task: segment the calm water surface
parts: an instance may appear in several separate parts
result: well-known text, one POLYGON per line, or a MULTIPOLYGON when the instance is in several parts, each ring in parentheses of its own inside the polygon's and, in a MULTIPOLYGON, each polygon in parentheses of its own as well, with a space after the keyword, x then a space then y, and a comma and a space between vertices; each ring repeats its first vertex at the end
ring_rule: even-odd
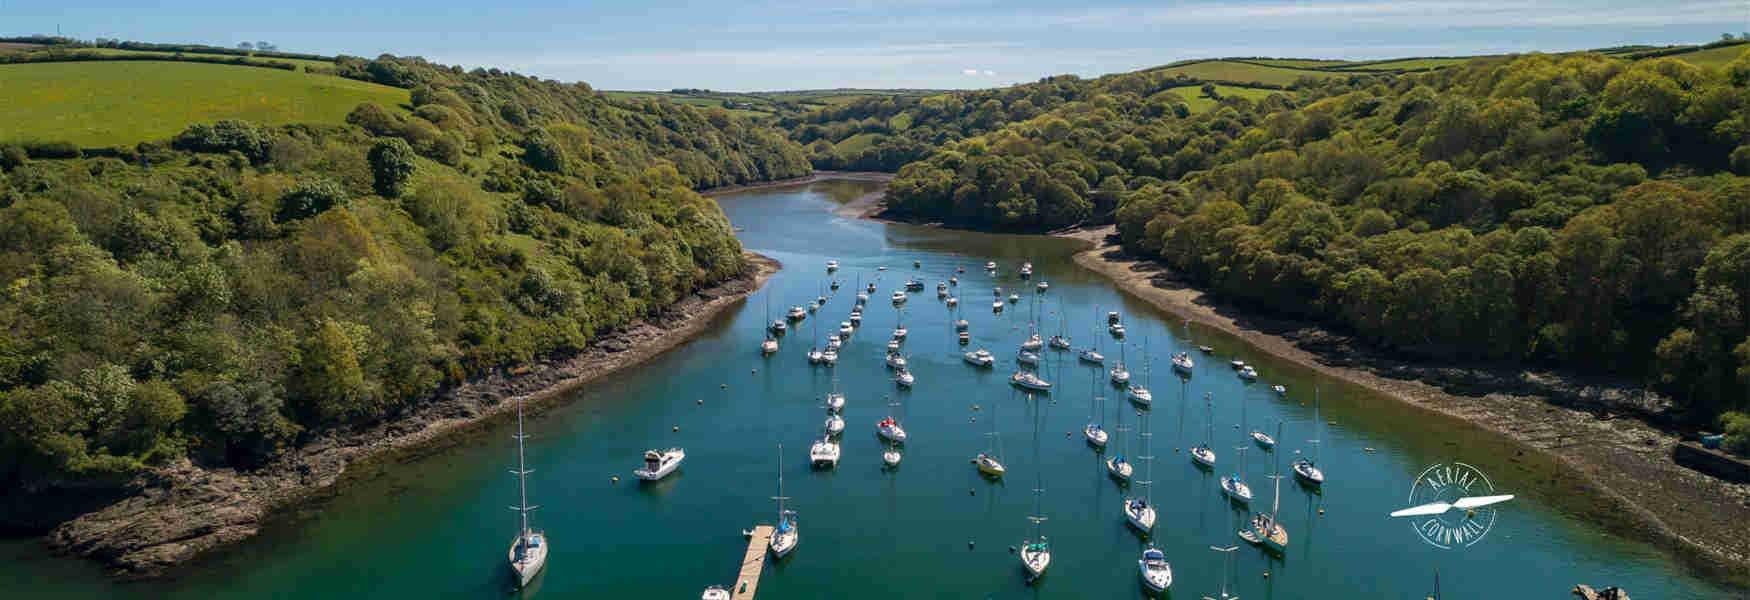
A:
MULTIPOLYGON (((554 546, 547 571, 525 595, 540 598, 626 597, 695 598, 704 586, 733 580, 745 545, 740 530, 773 519, 776 476, 781 469, 802 529, 799 550, 765 572, 761 598, 1067 598, 1140 596, 1135 560, 1145 544, 1126 524, 1119 507, 1128 490, 1117 487, 1080 435, 1096 391, 1110 398, 1101 419, 1114 434, 1111 450, 1146 455, 1134 433, 1144 421, 1153 432, 1152 494, 1159 511, 1155 539, 1175 568, 1171 597, 1214 596, 1222 582, 1222 559, 1209 546, 1239 544, 1229 588, 1243 598, 1422 598, 1432 590, 1436 569, 1446 598, 1565 598, 1574 583, 1625 586, 1638 598, 1727 598, 1739 593, 1698 578, 1651 547, 1604 533, 1563 509, 1563 480, 1547 463, 1516 455, 1490 434, 1285 365, 1210 332, 1176 323, 1072 264, 1075 242, 1037 237, 986 235, 846 219, 831 212, 874 184, 831 181, 720 198, 746 245, 786 264, 766 288, 695 341, 636 370, 607 378, 530 420, 531 493, 554 546), (1235 539, 1234 532, 1247 515, 1219 495, 1217 476, 1237 468, 1242 410, 1248 423, 1272 430, 1280 421, 1282 469, 1316 435, 1328 481, 1321 495, 1284 480, 1281 519, 1291 534, 1290 550, 1276 558, 1235 539), (1385 514, 1404 505, 1412 478, 1428 465, 1455 459, 1481 467, 1498 489, 1517 494, 1484 542, 1464 550, 1437 550, 1385 514), (1079 347, 1098 341, 1109 358, 1127 357, 1135 378, 1152 383, 1156 407, 1139 417, 1113 388, 1068 353, 1048 351, 1044 371, 1059 389, 1031 403, 1005 384, 1032 314, 1046 336, 1063 331, 1079 347), (811 471, 806 450, 825 418, 819 400, 836 378, 848 398, 843 462, 836 471, 811 471), (901 315, 886 298, 912 276, 929 285, 903 307, 916 390, 898 391, 881 363, 885 341, 901 315), (803 353, 848 315, 857 284, 878 281, 862 327, 833 369, 809 367, 803 353), (1047 577, 1028 587, 1010 550, 1029 532, 1035 480, 1043 480, 1042 508, 1056 557, 1047 577), (959 265, 967 266, 957 290, 977 346, 997 354, 998 368, 978 371, 962 362, 948 311, 933 291, 959 265), (650 487, 628 482, 644 448, 686 446, 690 457, 677 475, 650 487), (820 294, 832 296, 825 308, 793 329, 770 359, 757 354, 764 323, 820 294), (895 402, 910 436, 900 468, 883 471, 874 427, 895 402), (1214 473, 1196 469, 1183 450, 1205 437, 1205 393, 1213 394, 1213 443, 1222 464, 1214 473), (968 460, 988 446, 992 429, 1010 473, 1001 483, 981 479, 968 460), (1172 375, 1166 357, 1201 344, 1216 346, 1185 385, 1172 375), (1122 311, 1130 333, 1123 347, 1104 333, 1104 314, 1122 311), (1039 296, 1013 275, 1023 260, 1052 288, 1039 296), (1225 363, 1236 356, 1258 366, 1261 379, 1246 385, 1225 363), (1024 296, 998 316, 990 311, 993 285, 1024 296), (824 262, 839 259, 841 291, 828 293, 824 262), (1322 388, 1322 428, 1314 431, 1314 384, 1322 388), (1001 265, 995 280, 980 268, 989 259, 1001 265), (1286 399, 1268 390, 1276 382, 1289 388, 1286 399)), ((84 562, 43 558, 33 539, 0 543, 0 589, 64 598, 497 598, 512 594, 503 556, 515 526, 512 440, 502 426, 420 459, 380 466, 330 500, 167 582, 115 585, 84 562)), ((1269 507, 1273 455, 1251 447, 1243 465, 1261 510, 1269 507)))

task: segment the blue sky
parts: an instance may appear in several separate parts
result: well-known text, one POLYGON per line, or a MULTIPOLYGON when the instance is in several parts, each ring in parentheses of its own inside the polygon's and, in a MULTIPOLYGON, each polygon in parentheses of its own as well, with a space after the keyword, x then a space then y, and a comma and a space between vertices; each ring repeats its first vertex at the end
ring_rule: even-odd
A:
POLYGON ((287 50, 372 56, 382 53, 419 55, 447 64, 499 67, 566 81, 585 81, 601 89, 660 89, 694 87, 741 91, 838 87, 988 88, 1056 74, 1099 75, 1192 58, 1234 55, 1363 58, 1580 49, 1632 43, 1694 43, 1716 39, 1721 32, 1750 32, 1750 0, 1406 0, 1342 0, 1211 2, 1086 0, 1068 3, 976 0, 750 0, 711 2, 657 0, 573 2, 554 0, 305 0, 290 2, 87 0, 0 0, 0 34, 53 33, 58 25, 67 36, 227 44, 266 39, 287 50))

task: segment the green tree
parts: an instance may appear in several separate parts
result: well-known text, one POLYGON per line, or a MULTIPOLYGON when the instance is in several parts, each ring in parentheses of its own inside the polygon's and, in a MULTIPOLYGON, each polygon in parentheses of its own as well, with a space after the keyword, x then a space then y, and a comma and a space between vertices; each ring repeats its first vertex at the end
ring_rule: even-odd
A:
POLYGON ((409 182, 417 167, 416 156, 411 146, 401 139, 392 138, 377 141, 370 150, 368 158, 373 176, 373 188, 379 195, 389 198, 399 197, 405 193, 409 182))

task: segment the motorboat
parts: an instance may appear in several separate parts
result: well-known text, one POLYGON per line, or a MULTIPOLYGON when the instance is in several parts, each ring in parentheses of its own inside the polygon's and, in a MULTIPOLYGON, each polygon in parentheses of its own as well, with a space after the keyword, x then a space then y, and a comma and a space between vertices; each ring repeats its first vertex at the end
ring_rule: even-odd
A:
POLYGON ((884 465, 888 467, 895 467, 899 465, 904 455, 896 448, 889 447, 882 452, 882 457, 884 465))
POLYGON ((812 301, 806 306, 807 312, 812 313, 817 312, 821 306, 821 302, 812 301))
POLYGON ((825 398, 825 403, 828 410, 835 412, 842 412, 846 402, 846 398, 844 394, 835 391, 827 394, 825 398))
POLYGON ((979 453, 974 461, 980 473, 993 477, 1002 477, 1006 472, 1006 468, 995 456, 984 453, 979 453))
POLYGON ((722 585, 711 585, 705 589, 701 596, 701 600, 731 600, 731 595, 722 585))
POLYGON ((1078 359, 1084 362, 1095 364, 1103 364, 1104 356, 1100 353, 1090 348, 1078 352, 1078 359))
POLYGON ((1132 402, 1140 406, 1147 407, 1152 405, 1152 392, 1142 385, 1133 385, 1128 386, 1127 393, 1127 398, 1132 402))
POLYGON ((902 324, 893 330, 891 337, 896 340, 903 340, 908 336, 908 331, 902 324))
POLYGON ((686 457, 685 451, 681 448, 676 447, 663 450, 647 450, 644 454, 644 467, 634 470, 634 476, 643 481, 659 481, 675 471, 686 457))
POLYGON ((769 326, 769 329, 775 333, 782 333, 787 331, 787 324, 782 320, 773 320, 769 326))
MULTIPOLYGON (((949 284, 953 286, 957 286, 959 282, 957 276, 951 276, 949 280, 949 284)), ((963 268, 962 270, 958 272, 964 272, 963 268)))
POLYGON ((946 300, 946 306, 951 307, 957 307, 959 303, 958 297, 949 296, 946 300))
POLYGON ((1172 356, 1171 360, 1174 370, 1183 374, 1190 374, 1194 370, 1195 363, 1188 353, 1180 352, 1172 356))
POLYGON ((891 300, 893 304, 901 304, 906 303, 907 297, 904 291, 895 291, 891 296, 891 300))
POLYGON ((966 362, 975 366, 984 367, 992 367, 994 364, 994 356, 987 349, 980 349, 964 353, 963 357, 966 362))
POLYGON ((895 352, 887 354, 885 361, 885 365, 891 369, 905 369, 907 366, 907 361, 901 354, 895 352))
POLYGON ((826 347, 828 351, 836 351, 842 348, 843 340, 839 335, 835 334, 828 337, 827 345, 826 347))
POLYGON ((1020 268, 1019 273, 1022 279, 1030 278, 1033 272, 1031 263, 1024 263, 1020 268))
POLYGON ((794 306, 788 311, 787 316, 788 319, 794 321, 798 321, 806 318, 808 312, 802 306, 798 305, 799 306, 794 306))
POLYGON ((1036 353, 1023 350, 1017 354, 1017 362, 1024 365, 1033 366, 1037 366, 1040 361, 1040 356, 1036 353))
POLYGON ((1251 380, 1257 379, 1258 374, 1254 368, 1249 365, 1241 368, 1238 374, 1242 379, 1251 380))
POLYGON ((907 440, 907 435, 905 431, 898 421, 892 417, 888 417, 877 423, 877 434, 884 439, 897 443, 903 443, 907 440))
POLYGON ((1172 569, 1165 556, 1164 552, 1151 546, 1143 551, 1142 558, 1138 561, 1140 573, 1144 584, 1149 590, 1157 593, 1165 591, 1171 586, 1173 579, 1172 569))
POLYGON ((1109 326, 1109 333, 1114 337, 1123 338, 1126 334, 1126 328, 1121 324, 1116 323, 1109 326))
POLYGON ((841 455, 840 445, 829 436, 824 436, 812 444, 810 450, 811 465, 817 468, 835 468, 841 455))
POLYGON ((775 338, 767 336, 761 343, 761 354, 768 355, 775 353, 779 350, 779 343, 775 338))
POLYGON ((915 377, 910 371, 904 368, 900 368, 896 372, 893 378, 895 383, 901 387, 910 388, 915 382, 915 377))
POLYGON ((824 424, 826 432, 828 436, 838 436, 845 430, 846 423, 843 417, 835 413, 829 412, 824 424))
POLYGON ((1011 376, 1010 381, 1013 385, 1026 389, 1038 391, 1049 391, 1051 388, 1051 384, 1036 374, 1028 371, 1018 371, 1011 376))
POLYGON ((1000 299, 992 302, 992 311, 998 313, 1002 312, 1005 306, 1003 302, 1000 299))
POLYGON ((862 312, 852 312, 849 317, 849 322, 853 327, 860 327, 862 320, 862 312))
POLYGON ((1050 286, 1048 282, 1042 281, 1035 285, 1037 292, 1042 293, 1047 292, 1050 286))
POLYGON ((1243 360, 1235 359, 1230 362, 1230 367, 1236 371, 1243 368, 1247 366, 1243 360))
POLYGON ((833 272, 839 270, 839 265, 838 261, 834 260, 829 260, 826 264, 826 268, 828 272, 833 272))
POLYGON ((866 304, 870 298, 868 294, 859 292, 856 296, 854 305, 858 307, 866 304))
POLYGON ((1069 338, 1061 335, 1054 335, 1049 339, 1047 343, 1051 348, 1059 350, 1067 350, 1071 348, 1071 344, 1069 338))
POLYGON ((969 332, 965 331, 960 331, 958 334, 958 341, 960 345, 967 345, 970 341, 970 336, 969 332))
POLYGON ((1015 303, 1019 301, 1020 297, 1018 294, 1011 293, 1007 299, 1009 303, 1015 303))
POLYGON ((1021 349, 1025 351, 1034 352, 1038 351, 1043 347, 1044 343, 1040 336, 1036 333, 1031 335, 1028 339, 1021 344, 1021 349))

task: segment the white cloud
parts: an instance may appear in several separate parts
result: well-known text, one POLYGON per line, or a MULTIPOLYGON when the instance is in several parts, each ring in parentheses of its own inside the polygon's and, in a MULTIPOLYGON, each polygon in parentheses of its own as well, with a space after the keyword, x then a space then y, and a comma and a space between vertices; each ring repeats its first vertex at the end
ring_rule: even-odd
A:
POLYGON ((995 75, 995 72, 991 70, 985 70, 982 72, 984 76, 990 77, 995 75))
POLYGON ((979 69, 972 69, 964 69, 961 71, 962 75, 969 76, 975 76, 979 74, 979 69))

